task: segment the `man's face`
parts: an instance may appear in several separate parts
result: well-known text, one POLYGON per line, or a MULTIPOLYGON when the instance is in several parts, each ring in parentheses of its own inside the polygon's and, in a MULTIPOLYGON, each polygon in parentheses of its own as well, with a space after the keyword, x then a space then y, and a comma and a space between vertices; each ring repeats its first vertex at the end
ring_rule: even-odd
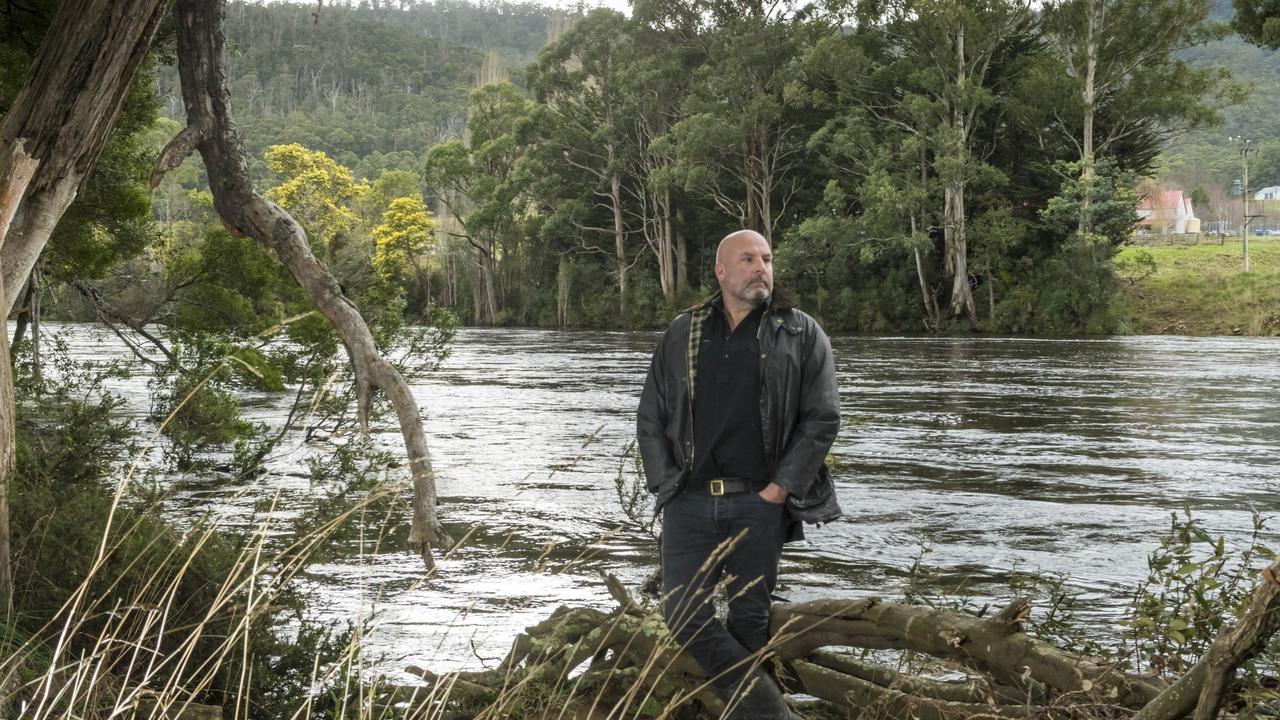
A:
POLYGON ((770 297, 773 288, 772 265, 772 254, 767 242, 760 236, 744 235, 735 237, 725 243, 715 269, 723 295, 733 297, 752 305, 760 304, 770 297))

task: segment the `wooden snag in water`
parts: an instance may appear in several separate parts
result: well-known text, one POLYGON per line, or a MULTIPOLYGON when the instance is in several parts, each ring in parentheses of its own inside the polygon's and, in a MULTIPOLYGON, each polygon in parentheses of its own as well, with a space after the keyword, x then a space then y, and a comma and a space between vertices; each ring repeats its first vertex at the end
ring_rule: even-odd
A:
MULTIPOLYGON (((877 716, 941 720, 1102 717, 1134 715, 1135 720, 1174 720, 1190 713, 1198 701, 1197 720, 1215 718, 1233 670, 1259 650, 1280 625, 1279 561, 1266 570, 1248 609, 1235 627, 1222 634, 1199 664, 1173 684, 1156 676, 1124 672, 1026 634, 1020 626, 1031 608, 1026 600, 1016 600, 994 616, 982 618, 951 611, 883 602, 875 598, 779 604, 772 611, 773 636, 769 648, 788 691, 810 694, 852 715, 871 711, 877 716), (913 651, 934 657, 964 679, 944 680, 912 675, 847 652, 847 648, 913 651)), ((604 709, 631 708, 621 716, 632 715, 641 704, 657 700, 669 711, 695 698, 715 714, 722 709, 696 664, 676 646, 655 610, 633 599, 616 577, 606 576, 605 583, 619 607, 608 613, 593 609, 563 607, 516 638, 510 653, 496 670, 438 675, 416 667, 408 670, 429 682, 426 688, 395 687, 386 697, 414 703, 426 698, 440 717, 468 717, 480 708, 493 717, 520 702, 521 691, 539 684, 568 692, 572 703, 604 709)))
POLYGON ((383 391, 396 412, 409 461, 414 494, 410 543, 420 553, 429 570, 436 568, 432 548, 448 549, 454 543, 438 519, 435 480, 419 408, 404 377, 381 355, 367 326, 354 304, 344 295, 336 279, 312 254, 304 231, 291 215, 253 190, 245 150, 231 116, 224 63, 224 9, 222 0, 178 0, 175 8, 179 75, 188 125, 163 151, 151 180, 154 186, 165 171, 177 166, 185 154, 198 149, 208 172, 215 209, 230 232, 251 237, 273 251, 315 306, 331 323, 345 346, 354 371, 358 411, 362 427, 366 428, 374 391, 383 391))

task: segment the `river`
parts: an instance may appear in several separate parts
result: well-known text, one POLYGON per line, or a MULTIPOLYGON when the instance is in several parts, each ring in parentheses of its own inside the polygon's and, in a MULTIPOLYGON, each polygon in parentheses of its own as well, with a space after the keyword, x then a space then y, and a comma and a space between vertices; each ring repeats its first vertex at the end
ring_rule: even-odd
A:
MULTIPOLYGON (((1184 505, 1212 532, 1240 543, 1249 530, 1252 509, 1270 514, 1280 502, 1280 340, 1248 338, 1129 337, 1101 339, 838 337, 834 339, 844 426, 833 451, 843 520, 816 530, 784 552, 781 595, 795 601, 823 596, 901 596, 923 547, 932 591, 994 601, 1010 598, 1009 578, 1020 572, 1060 575, 1104 626, 1120 614, 1126 595, 1146 574, 1146 556, 1184 505)), ((314 566, 305 578, 316 618, 370 620, 364 651, 378 668, 393 672, 411 663, 440 670, 494 666, 516 633, 563 604, 612 605, 597 573, 606 570, 635 585, 653 568, 656 549, 644 533, 624 529, 614 484, 634 431, 634 410, 656 333, 464 329, 443 367, 413 389, 424 411, 439 484, 442 516, 456 536, 477 525, 467 545, 441 565, 439 577, 423 583, 421 560, 400 550, 359 550, 342 560, 314 566)), ((299 455, 286 453, 272 462, 266 475, 245 483, 174 477, 170 512, 181 519, 210 509, 228 524, 248 524, 265 498, 305 502, 311 490, 299 470, 299 455)), ((64 325, 76 357, 99 360, 126 354, 118 340, 99 328, 64 325)), ((285 398, 248 397, 247 413, 255 419, 279 422, 285 398)), ((146 380, 139 376, 120 387, 145 412, 146 380)), ((396 450, 399 434, 387 426, 377 433, 378 444, 396 450)), ((1267 538, 1274 546, 1280 524, 1272 524, 1267 538)))

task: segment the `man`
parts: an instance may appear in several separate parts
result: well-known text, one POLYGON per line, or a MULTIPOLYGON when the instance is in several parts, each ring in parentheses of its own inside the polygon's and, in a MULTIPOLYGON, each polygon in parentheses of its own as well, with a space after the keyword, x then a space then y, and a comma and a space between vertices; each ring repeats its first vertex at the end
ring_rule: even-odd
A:
POLYGON ((657 507, 663 514, 662 564, 664 618, 675 636, 708 675, 717 694, 732 706, 731 718, 788 718, 790 713, 779 689, 757 666, 769 636, 769 608, 783 542, 802 537, 799 523, 788 516, 788 496, 805 497, 816 477, 825 472, 824 461, 839 427, 838 396, 830 342, 817 323, 773 289, 771 248, 760 233, 744 230, 725 236, 717 251, 715 272, 721 291, 673 320, 654 354, 638 410, 637 437, 649 490, 657 495, 657 507), (710 594, 721 578, 726 579, 729 609, 725 625, 716 620, 710 594))

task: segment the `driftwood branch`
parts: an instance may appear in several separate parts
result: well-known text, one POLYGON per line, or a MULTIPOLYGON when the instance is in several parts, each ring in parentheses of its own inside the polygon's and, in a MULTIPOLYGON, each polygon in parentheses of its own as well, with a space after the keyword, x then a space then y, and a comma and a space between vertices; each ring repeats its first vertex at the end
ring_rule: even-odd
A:
POLYGON ((86 300, 93 306, 99 317, 141 360, 155 365, 155 361, 141 353, 115 326, 114 322, 122 323, 135 333, 148 341, 171 362, 176 360, 172 350, 166 346, 162 340, 147 330, 144 323, 135 319, 117 308, 104 298, 98 288, 84 280, 76 280, 72 284, 86 300))
POLYGON ((245 150, 231 116, 224 63, 223 3, 219 0, 180 0, 175 8, 180 84, 189 126, 197 128, 183 142, 198 138, 196 145, 208 172, 216 211, 231 231, 251 237, 274 252, 314 305, 329 320, 345 346, 354 371, 357 407, 362 427, 366 428, 374 391, 382 390, 395 410, 407 452, 414 490, 413 515, 410 543, 419 551, 429 569, 435 569, 432 547, 449 548, 453 542, 437 518, 435 480, 419 408, 403 376, 380 353, 367 326, 354 304, 345 296, 335 277, 313 256, 303 228, 286 211, 254 191, 249 175, 245 150))

